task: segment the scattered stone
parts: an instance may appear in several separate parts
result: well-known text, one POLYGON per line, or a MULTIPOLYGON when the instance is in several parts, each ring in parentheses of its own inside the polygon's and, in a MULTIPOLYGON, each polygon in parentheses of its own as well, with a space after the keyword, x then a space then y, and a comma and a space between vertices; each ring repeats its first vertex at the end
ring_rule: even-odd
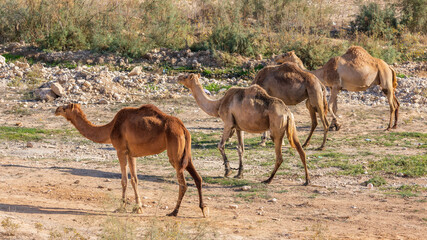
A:
POLYGON ((6 64, 6 58, 1 55, 0 56, 0 67, 6 64))
POLYGON ((79 184, 80 182, 80 180, 77 180, 73 183, 75 184, 79 184))
POLYGON ((16 61, 15 64, 16 66, 22 69, 25 69, 30 67, 31 66, 27 63, 22 62, 18 61, 16 61))
POLYGON ((98 187, 96 188, 103 189, 104 187, 105 186, 98 185, 98 187))
POLYGON ((276 203, 277 201, 277 199, 275 198, 273 198, 269 200, 267 201, 270 202, 276 203))
POLYGON ((29 148, 33 148, 33 143, 31 142, 27 142, 26 147, 29 148))
POLYGON ((241 190, 243 191, 247 191, 251 190, 251 186, 242 186, 241 190))
POLYGON ((140 75, 142 71, 142 70, 141 66, 138 66, 134 68, 128 75, 129 77, 134 76, 140 75))
POLYGON ((52 101, 58 96, 49 88, 39 88, 34 91, 34 93, 37 99, 48 102, 51 101, 52 101))
POLYGON ((103 98, 99 100, 98 103, 101 104, 108 104, 108 101, 105 99, 103 98))
POLYGON ((399 172, 398 174, 397 172, 397 177, 404 177, 406 175, 401 172, 399 172))
POLYGON ((372 183, 368 183, 367 186, 368 189, 373 189, 374 187, 372 183))
POLYGON ((238 209, 238 205, 234 204, 232 204, 228 206, 230 207, 228 208, 233 209, 238 209))
POLYGON ((105 179, 104 182, 111 182, 111 180, 109 179, 105 179))
POLYGON ((51 89, 57 96, 61 97, 65 95, 65 92, 62 86, 58 83, 52 83, 51 85, 51 89))

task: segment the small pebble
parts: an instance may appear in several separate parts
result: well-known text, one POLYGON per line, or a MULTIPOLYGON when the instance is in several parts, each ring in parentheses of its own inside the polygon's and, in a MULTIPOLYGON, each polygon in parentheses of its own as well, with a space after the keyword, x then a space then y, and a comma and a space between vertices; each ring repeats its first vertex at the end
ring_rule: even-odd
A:
POLYGON ((243 191, 249 191, 251 188, 251 186, 244 186, 240 189, 243 191))
POLYGON ((228 208, 233 209, 238 209, 238 205, 232 204, 228 206, 230 207, 228 208))

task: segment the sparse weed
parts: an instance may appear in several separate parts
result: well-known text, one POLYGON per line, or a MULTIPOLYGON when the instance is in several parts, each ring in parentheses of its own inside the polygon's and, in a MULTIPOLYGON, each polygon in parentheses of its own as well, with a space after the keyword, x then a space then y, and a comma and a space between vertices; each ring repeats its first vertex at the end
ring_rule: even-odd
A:
POLYGON ((136 238, 136 227, 135 223, 130 220, 129 218, 123 219, 117 217, 111 216, 109 216, 102 227, 102 229, 101 238, 110 240, 117 239, 127 239, 131 240, 136 238))
POLYGON ((3 219, 1 223, 1 224, 5 231, 6 235, 11 236, 16 236, 17 230, 19 229, 20 225, 18 223, 14 223, 11 219, 12 218, 8 217, 4 219, 3 219))

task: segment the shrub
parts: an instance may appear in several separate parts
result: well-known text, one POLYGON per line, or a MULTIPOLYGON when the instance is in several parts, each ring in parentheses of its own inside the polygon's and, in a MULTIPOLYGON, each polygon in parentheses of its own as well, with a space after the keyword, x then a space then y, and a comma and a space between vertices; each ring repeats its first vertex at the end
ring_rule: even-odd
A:
POLYGON ((377 37, 382 37, 386 39, 392 39, 398 33, 397 28, 398 28, 396 15, 394 6, 388 6, 383 9, 376 3, 370 3, 367 5, 363 5, 360 10, 359 14, 357 15, 355 20, 351 22, 351 27, 354 32, 357 31, 365 33, 370 36, 377 37))
POLYGON ((427 33, 427 0, 402 0, 399 5, 402 9, 401 24, 407 26, 410 31, 415 32, 420 32, 427 33))

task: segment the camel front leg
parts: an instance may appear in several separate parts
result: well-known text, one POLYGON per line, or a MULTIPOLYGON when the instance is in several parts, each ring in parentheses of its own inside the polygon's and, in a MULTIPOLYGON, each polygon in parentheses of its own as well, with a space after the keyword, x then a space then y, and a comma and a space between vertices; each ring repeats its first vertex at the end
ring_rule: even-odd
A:
POLYGON ((332 116, 332 121, 329 128, 332 130, 335 128, 337 132, 339 130, 341 126, 337 121, 337 108, 338 110, 337 103, 337 96, 340 90, 341 89, 337 86, 333 86, 331 89, 331 95, 329 99, 328 106, 329 104, 329 110, 332 116))
POLYGON ((125 212, 126 210, 126 192, 128 179, 127 172, 127 153, 123 151, 117 151, 121 172, 121 176, 122 194, 122 201, 121 205, 117 210, 116 208, 115 212, 125 212))
POLYGON ((136 202, 136 206, 133 208, 133 212, 136 213, 142 213, 142 205, 141 200, 138 193, 138 180, 136 168, 136 160, 135 158, 128 155, 128 159, 130 172, 131 176, 131 183, 134 190, 135 198, 136 202))
POLYGON ((223 158, 225 168, 225 172, 224 176, 227 177, 231 174, 231 169, 229 163, 229 162, 225 153, 225 144, 230 137, 234 134, 234 129, 233 129, 229 126, 224 126, 224 129, 221 141, 220 142, 218 145, 218 148, 223 158))
POLYGON ((175 209, 170 213, 166 215, 168 216, 177 216, 182 200, 188 187, 185 180, 183 172, 183 169, 176 169, 179 186, 179 194, 175 209))
POLYGON ((243 163, 244 145, 244 135, 243 131, 239 130, 236 130, 236 132, 238 140, 238 144, 237 149, 239 157, 239 167, 238 174, 234 177, 237 178, 243 178, 243 163))
POLYGON ((263 132, 262 137, 261 135, 261 139, 260 146, 266 146, 267 136, 267 132, 263 132))

